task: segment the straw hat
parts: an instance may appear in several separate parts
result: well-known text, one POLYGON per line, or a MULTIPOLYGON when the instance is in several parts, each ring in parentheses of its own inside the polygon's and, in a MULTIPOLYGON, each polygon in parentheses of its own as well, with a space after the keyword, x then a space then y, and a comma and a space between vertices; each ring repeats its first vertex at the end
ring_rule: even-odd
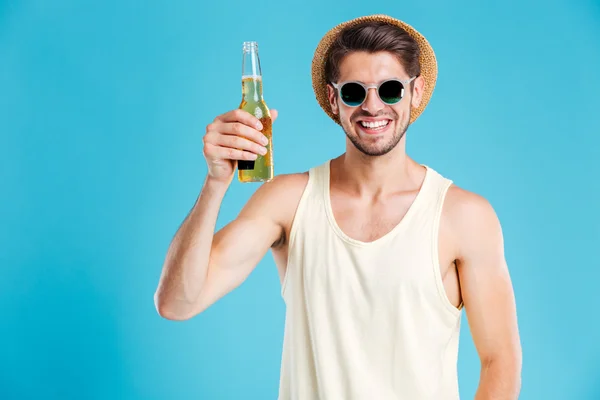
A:
POLYGON ((340 32, 346 28, 354 26, 364 22, 384 22, 398 27, 404 30, 418 43, 420 50, 420 54, 419 61, 421 69, 421 75, 424 79, 425 85, 421 103, 419 107, 411 109, 410 123, 413 123, 421 114, 427 105, 432 95, 437 79, 437 64, 435 55, 433 49, 425 38, 411 26, 402 21, 386 15, 371 15, 354 19, 340 24, 326 33, 317 46, 312 63, 312 82, 317 101, 323 109, 336 123, 340 124, 339 117, 332 112, 329 102, 327 93, 327 83, 325 75, 325 65, 328 51, 340 32))

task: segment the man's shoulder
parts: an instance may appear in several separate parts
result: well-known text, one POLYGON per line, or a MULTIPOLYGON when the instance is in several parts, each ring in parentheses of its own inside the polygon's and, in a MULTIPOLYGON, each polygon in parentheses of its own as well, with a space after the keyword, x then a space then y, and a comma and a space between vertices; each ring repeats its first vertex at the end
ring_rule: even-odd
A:
POLYGON ((269 193, 269 196, 275 196, 279 197, 282 196, 286 197, 291 196, 293 197, 295 192, 302 191, 307 184, 309 177, 309 171, 304 172, 281 174, 274 177, 273 180, 262 185, 261 190, 269 193))
POLYGON ((253 195, 249 203, 252 204, 251 209, 263 215, 268 216, 273 219, 279 224, 285 225, 294 213, 298 205, 309 180, 309 171, 296 173, 280 174, 274 177, 271 181, 263 183, 253 195))
POLYGON ((495 210, 491 203, 487 198, 480 194, 463 188, 453 183, 449 188, 444 206, 446 215, 458 221, 472 222, 483 219, 484 221, 497 218, 495 210))
POLYGON ((454 183, 452 183, 449 188, 446 197, 445 207, 447 211, 455 215, 460 218, 463 218, 473 214, 488 213, 494 210, 489 200, 480 194, 466 189, 454 183))
POLYGON ((282 235, 278 241, 273 244, 272 248, 278 248, 285 244, 288 236, 299 205, 309 181, 309 171, 295 173, 279 174, 271 181, 262 185, 257 191, 254 196, 254 201, 261 203, 261 215, 267 217, 282 228, 282 235))
POLYGON ((483 241, 490 240, 495 240, 501 236, 501 225, 496 211, 489 200, 482 195, 465 189, 453 183, 449 188, 446 197, 443 209, 443 216, 452 230, 453 234, 461 245, 460 247, 471 247, 483 245, 483 241))

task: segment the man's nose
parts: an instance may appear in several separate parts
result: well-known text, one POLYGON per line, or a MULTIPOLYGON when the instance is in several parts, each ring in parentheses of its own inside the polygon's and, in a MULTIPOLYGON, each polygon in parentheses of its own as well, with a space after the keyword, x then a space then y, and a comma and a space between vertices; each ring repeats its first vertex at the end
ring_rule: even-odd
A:
POLYGON ((367 91, 367 97, 362 105, 362 109, 368 112, 373 115, 375 115, 386 106, 381 100, 378 95, 376 88, 369 88, 367 91))

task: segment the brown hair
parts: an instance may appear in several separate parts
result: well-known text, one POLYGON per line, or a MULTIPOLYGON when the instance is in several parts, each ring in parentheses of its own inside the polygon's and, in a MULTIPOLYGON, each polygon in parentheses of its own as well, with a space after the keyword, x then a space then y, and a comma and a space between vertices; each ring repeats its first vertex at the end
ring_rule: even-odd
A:
POLYGON ((365 51, 371 53, 386 51, 395 55, 403 66, 409 77, 418 76, 420 73, 419 57, 420 51, 418 44, 406 31, 398 27, 381 22, 367 22, 348 28, 340 33, 332 45, 327 55, 325 66, 325 73, 326 79, 329 83, 336 82, 339 77, 339 67, 344 57, 354 51, 365 51))

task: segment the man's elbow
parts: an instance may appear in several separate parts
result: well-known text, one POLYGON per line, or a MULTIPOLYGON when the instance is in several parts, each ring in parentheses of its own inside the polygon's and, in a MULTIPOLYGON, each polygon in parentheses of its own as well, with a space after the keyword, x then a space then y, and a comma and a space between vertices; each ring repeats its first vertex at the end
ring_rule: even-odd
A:
POLYGON ((521 388, 522 380, 522 355, 520 351, 516 351, 511 353, 510 352, 492 357, 482 359, 482 372, 486 372, 502 381, 504 386, 510 387, 512 392, 519 393, 521 388))
POLYGON ((163 318, 173 321, 183 321, 191 319, 195 315, 190 312, 183 312, 179 307, 175 307, 164 297, 155 292, 154 297, 154 302, 155 308, 158 314, 163 318))

